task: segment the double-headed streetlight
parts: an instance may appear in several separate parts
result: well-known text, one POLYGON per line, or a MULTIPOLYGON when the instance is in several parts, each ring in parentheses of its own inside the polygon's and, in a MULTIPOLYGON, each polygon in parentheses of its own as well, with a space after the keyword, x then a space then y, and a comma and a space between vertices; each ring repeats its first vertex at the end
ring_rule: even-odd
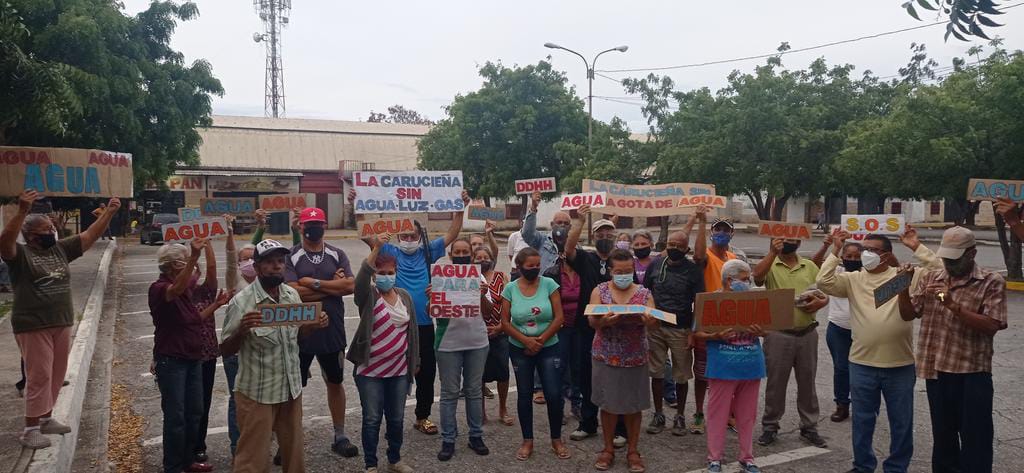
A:
POLYGON ((557 49, 561 49, 576 55, 584 61, 587 70, 588 86, 588 114, 589 118, 588 125, 588 154, 592 154, 592 131, 593 115, 592 111, 593 87, 593 82, 595 74, 596 60, 602 55, 610 51, 627 52, 628 46, 624 45, 602 51, 596 55, 592 61, 588 62, 586 58, 581 54, 577 52, 554 43, 549 42, 544 44, 545 48, 557 49))

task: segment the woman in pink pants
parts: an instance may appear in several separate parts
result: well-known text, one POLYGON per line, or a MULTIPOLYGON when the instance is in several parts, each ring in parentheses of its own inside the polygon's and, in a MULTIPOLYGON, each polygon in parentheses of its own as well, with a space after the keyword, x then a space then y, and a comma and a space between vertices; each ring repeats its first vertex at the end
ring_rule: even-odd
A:
MULTIPOLYGON (((716 333, 696 332, 694 336, 707 341, 707 358, 706 377, 709 382, 709 396, 706 414, 709 472, 721 472, 727 426, 731 414, 735 417, 739 440, 739 465, 744 473, 760 473, 760 469, 754 464, 753 447, 753 431, 757 415, 760 383, 766 373, 765 361, 760 339, 765 334, 760 327, 754 325, 743 331, 728 329, 716 333)), ((735 259, 725 263, 722 269, 723 291, 746 291, 750 289, 751 266, 741 260, 735 259)))

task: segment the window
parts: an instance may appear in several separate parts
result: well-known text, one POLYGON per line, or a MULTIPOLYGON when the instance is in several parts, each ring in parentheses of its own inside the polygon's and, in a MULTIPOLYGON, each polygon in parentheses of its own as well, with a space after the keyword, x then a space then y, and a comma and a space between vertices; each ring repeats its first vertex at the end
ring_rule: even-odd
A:
POLYGON ((939 215, 941 212, 941 202, 937 201, 933 201, 931 202, 930 203, 930 215, 939 215))
POLYGON ((890 213, 893 214, 899 214, 903 213, 902 208, 902 202, 892 202, 891 204, 891 208, 890 213))

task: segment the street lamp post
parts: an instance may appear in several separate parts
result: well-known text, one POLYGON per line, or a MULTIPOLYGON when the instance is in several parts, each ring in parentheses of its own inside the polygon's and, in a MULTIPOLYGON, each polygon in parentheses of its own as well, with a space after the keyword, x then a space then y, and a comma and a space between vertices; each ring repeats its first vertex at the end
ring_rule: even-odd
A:
POLYGON ((588 155, 592 153, 592 134, 593 112, 592 102, 593 96, 593 82, 595 74, 596 60, 602 55, 610 51, 627 52, 628 46, 624 45, 602 51, 596 55, 593 60, 589 62, 582 54, 554 43, 548 42, 543 45, 547 48, 564 50, 581 58, 584 62, 587 71, 588 85, 588 155))

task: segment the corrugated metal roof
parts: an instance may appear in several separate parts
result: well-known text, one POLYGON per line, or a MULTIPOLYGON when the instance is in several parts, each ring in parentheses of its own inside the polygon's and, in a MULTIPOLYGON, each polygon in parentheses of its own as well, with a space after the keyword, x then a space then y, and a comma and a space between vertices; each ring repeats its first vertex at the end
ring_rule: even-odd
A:
POLYGON ((236 116, 218 115, 213 117, 213 128, 247 128, 264 130, 287 131, 298 131, 336 133, 369 134, 382 135, 404 135, 421 136, 429 130, 429 126, 423 125, 361 122, 355 121, 343 121, 312 119, 273 118, 236 116))

